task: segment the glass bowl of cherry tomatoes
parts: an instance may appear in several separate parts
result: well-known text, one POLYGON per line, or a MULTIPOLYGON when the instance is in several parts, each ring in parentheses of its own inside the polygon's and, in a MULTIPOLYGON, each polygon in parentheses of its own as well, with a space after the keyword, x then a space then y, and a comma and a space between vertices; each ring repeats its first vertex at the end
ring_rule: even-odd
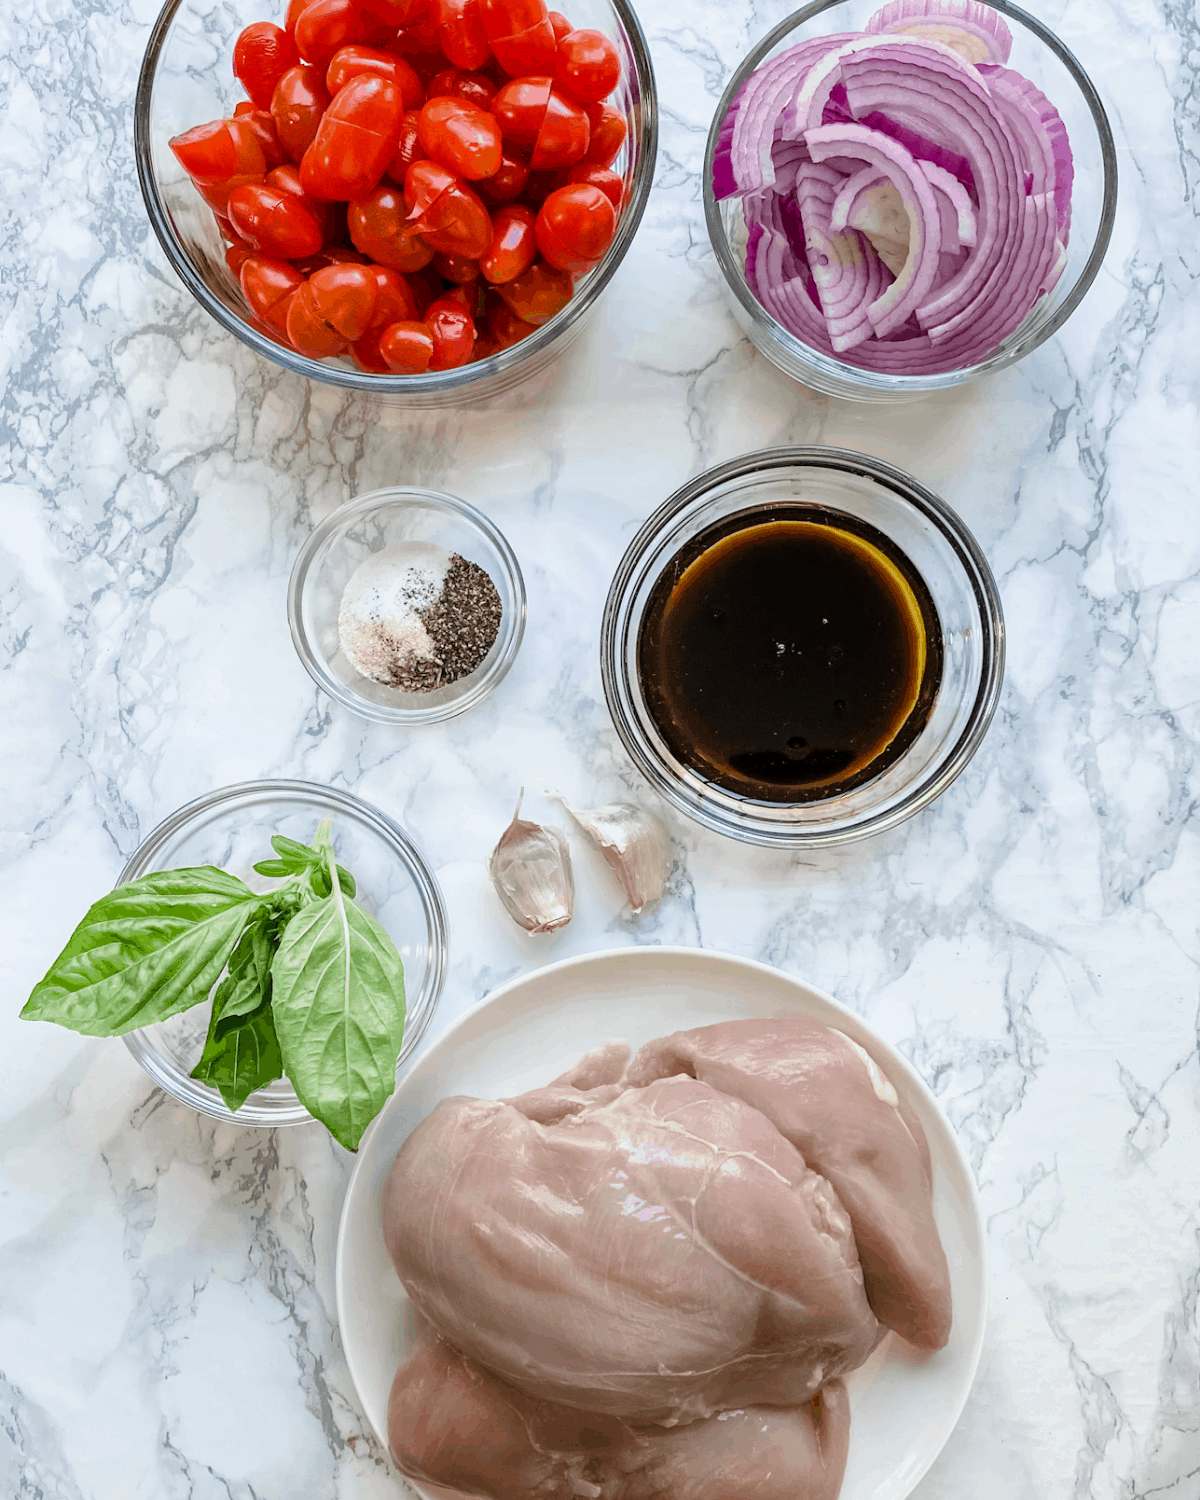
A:
POLYGON ((413 406, 452 404, 497 394, 549 365, 581 330, 632 241, 649 195, 657 144, 657 105, 652 67, 641 27, 627 0, 570 0, 570 18, 538 0, 292 0, 280 17, 263 16, 264 0, 230 0, 214 10, 199 0, 168 0, 150 36, 135 103, 135 151, 141 187, 153 228, 177 274, 209 314, 259 354, 311 380, 413 406))

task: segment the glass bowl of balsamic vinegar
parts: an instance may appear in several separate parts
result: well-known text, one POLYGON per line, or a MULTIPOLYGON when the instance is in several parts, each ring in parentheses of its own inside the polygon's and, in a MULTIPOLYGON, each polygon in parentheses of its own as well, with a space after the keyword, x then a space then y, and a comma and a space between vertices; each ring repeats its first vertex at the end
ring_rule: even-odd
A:
POLYGON ((617 569, 605 607, 601 649, 604 689, 617 732, 634 762, 665 799, 704 826, 746 842, 796 849, 842 843, 893 827, 931 803, 967 765, 990 725, 1003 679, 1004 629, 998 590, 978 544, 951 508, 910 476, 881 461, 845 449, 779 448, 743 456, 689 481, 642 525, 617 569))

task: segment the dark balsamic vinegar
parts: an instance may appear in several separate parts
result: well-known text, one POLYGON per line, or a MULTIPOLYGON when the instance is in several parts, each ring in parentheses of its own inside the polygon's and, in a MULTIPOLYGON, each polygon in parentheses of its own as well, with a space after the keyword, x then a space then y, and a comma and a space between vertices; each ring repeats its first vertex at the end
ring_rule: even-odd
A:
POLYGON ((762 508, 733 515, 702 532, 675 555, 653 588, 638 638, 638 669, 648 708, 672 753, 705 779, 753 800, 796 803, 830 798, 878 776, 912 744, 928 719, 940 684, 943 662, 940 622, 929 589, 906 555, 877 529, 847 514, 800 505, 762 508))

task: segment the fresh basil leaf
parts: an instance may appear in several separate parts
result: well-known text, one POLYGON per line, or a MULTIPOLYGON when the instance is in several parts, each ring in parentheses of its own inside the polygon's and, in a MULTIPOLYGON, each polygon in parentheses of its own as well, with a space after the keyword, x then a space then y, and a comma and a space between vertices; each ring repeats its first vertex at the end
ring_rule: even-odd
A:
POLYGON ((236 1112, 252 1093, 283 1075, 282 1058, 274 1027, 270 1003, 264 1003, 255 1011, 236 1017, 230 1027, 222 1030, 218 1023, 225 1021, 226 1015, 219 1015, 214 999, 214 1016, 202 1056, 192 1072, 193 1077, 218 1089, 227 1108, 236 1112))
POLYGON ((294 873, 293 865, 281 859, 260 861, 254 864, 253 868, 255 872, 265 877, 276 878, 282 878, 294 873))
POLYGON ((121 886, 100 899, 90 909, 23 1008, 21 1018, 53 1021, 88 1036, 116 1036, 165 1019, 207 998, 225 966, 248 920, 262 900, 238 878, 210 865, 159 872, 121 886))
POLYGON ((276 915, 269 905, 262 905, 249 921, 229 961, 229 973, 214 997, 214 1012, 217 1018, 211 1027, 223 1036, 242 1017, 256 1009, 270 997, 270 969, 276 942, 276 915))
POLYGON ((276 835, 271 838, 271 845, 277 855, 282 859, 293 861, 297 869, 320 861, 323 857, 319 850, 282 835, 276 835))
POLYGON ((394 1090, 396 1064, 403 1034, 405 1011, 402 961, 384 929, 344 895, 339 880, 326 898, 303 907, 284 928, 272 967, 272 1009, 285 1072, 305 1107, 348 1149, 356 1150, 365 1129, 394 1090))

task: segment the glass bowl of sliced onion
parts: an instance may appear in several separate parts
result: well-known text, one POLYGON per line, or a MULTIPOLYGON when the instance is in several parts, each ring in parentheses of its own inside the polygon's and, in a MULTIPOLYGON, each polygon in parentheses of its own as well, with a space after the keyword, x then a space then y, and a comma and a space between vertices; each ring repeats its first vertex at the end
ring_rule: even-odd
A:
POLYGON ((756 347, 782 371, 821 393, 869 401, 901 400, 960 384, 1018 361, 1061 328, 1087 292, 1106 253, 1115 214, 1118 175, 1111 129, 1096 89, 1068 47, 1037 19, 1002 0, 817 0, 776 25, 741 63, 723 94, 709 135, 703 181, 707 227, 735 318, 756 347))

